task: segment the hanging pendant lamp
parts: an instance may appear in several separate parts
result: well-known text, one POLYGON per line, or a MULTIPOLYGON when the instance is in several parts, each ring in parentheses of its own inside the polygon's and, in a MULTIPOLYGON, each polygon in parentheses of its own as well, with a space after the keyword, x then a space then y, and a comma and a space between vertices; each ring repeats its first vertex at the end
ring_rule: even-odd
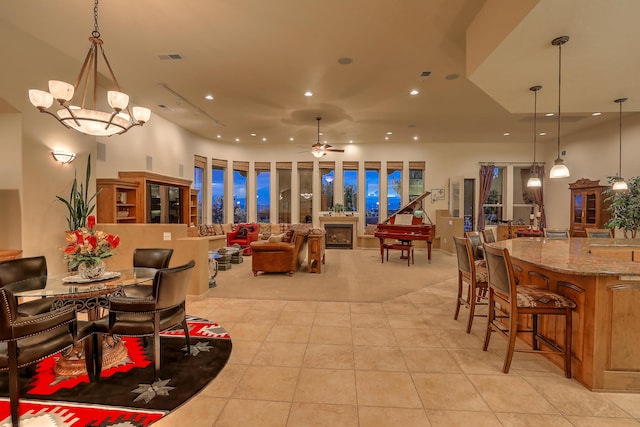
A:
POLYGON ((619 165, 618 172, 614 180, 612 187, 613 191, 628 191, 628 186, 621 174, 621 162, 622 156, 621 152, 622 146, 622 105, 628 98, 620 98, 613 101, 619 104, 619 165))
POLYGON ((570 176, 569 170, 560 157, 560 135, 561 113, 561 69, 562 47, 569 39, 569 36, 562 36, 554 39, 551 43, 554 46, 558 46, 559 57, 558 64, 558 103, 557 126, 557 157, 554 162, 554 166, 550 169, 550 178, 554 179, 557 178, 565 178, 570 176))
POLYGON ((543 86, 537 85, 529 88, 534 94, 534 104, 533 127, 533 143, 534 149, 533 162, 531 168, 530 175, 529 179, 527 183, 527 187, 533 188, 537 188, 542 186, 541 180, 536 169, 536 152, 537 130, 537 93, 543 86))

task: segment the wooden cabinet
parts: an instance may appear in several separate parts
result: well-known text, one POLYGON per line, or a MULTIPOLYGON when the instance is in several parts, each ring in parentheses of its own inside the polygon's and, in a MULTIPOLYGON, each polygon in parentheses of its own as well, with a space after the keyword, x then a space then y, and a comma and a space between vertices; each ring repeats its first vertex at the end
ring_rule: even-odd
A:
POLYGON ((190 189, 190 203, 189 207, 190 211, 190 217, 189 226, 197 227, 199 222, 198 219, 198 198, 199 190, 195 189, 190 189))
POLYGON ((325 232, 322 230, 319 231, 313 230, 307 235, 307 247, 308 251, 307 260, 307 273, 321 273, 321 264, 325 264, 325 232))
POLYGON ((599 180, 594 181, 583 178, 569 185, 571 193, 570 232, 571 237, 586 237, 586 228, 604 228, 604 224, 610 219, 610 213, 608 209, 609 204, 605 200, 606 196, 601 193, 609 187, 598 184, 599 180))
POLYGON ((99 223, 131 223, 144 222, 144 213, 138 204, 139 183, 118 179, 96 179, 96 187, 99 192, 97 196, 96 206, 96 218, 99 223))

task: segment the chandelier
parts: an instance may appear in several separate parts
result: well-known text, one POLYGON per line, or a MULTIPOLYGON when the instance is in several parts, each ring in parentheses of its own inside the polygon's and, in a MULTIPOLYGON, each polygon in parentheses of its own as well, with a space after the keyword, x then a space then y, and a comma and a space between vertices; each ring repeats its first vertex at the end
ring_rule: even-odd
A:
POLYGON ((98 0, 94 2, 94 29, 89 38, 91 44, 74 86, 63 81, 49 80, 49 92, 35 89, 28 90, 30 101, 40 112, 49 114, 54 117, 67 128, 73 129, 85 134, 97 136, 110 136, 116 134, 122 134, 134 126, 142 125, 149 120, 151 112, 148 108, 140 107, 129 108, 129 96, 122 91, 104 51, 98 25, 98 0), (109 112, 97 110, 97 79, 99 52, 106 65, 117 90, 107 91, 107 102, 113 111, 109 112), (89 107, 85 107, 89 88, 93 89, 93 104, 89 107), (80 99, 80 106, 71 102, 82 84, 82 91, 80 99), (62 108, 54 113, 48 110, 53 104, 55 99, 62 108))

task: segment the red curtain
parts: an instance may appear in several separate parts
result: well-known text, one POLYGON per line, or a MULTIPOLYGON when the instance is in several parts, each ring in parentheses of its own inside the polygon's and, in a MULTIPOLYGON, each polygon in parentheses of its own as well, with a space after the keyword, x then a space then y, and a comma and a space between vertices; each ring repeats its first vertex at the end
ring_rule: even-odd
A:
MULTIPOLYGON (((544 207, 543 196, 543 187, 534 188, 533 194, 534 194, 535 203, 539 206, 539 210, 541 214, 540 219, 538 224, 540 229, 544 229, 546 226, 546 220, 544 207)), ((543 183, 545 175, 545 170, 544 165, 532 165, 532 171, 537 173, 537 175, 543 183)))
POLYGON ((486 165, 481 165, 479 178, 480 180, 480 191, 479 200, 478 215, 477 220, 478 230, 481 231, 485 229, 485 218, 483 206, 486 202, 489 196, 492 184, 494 174, 495 164, 488 164, 486 165))

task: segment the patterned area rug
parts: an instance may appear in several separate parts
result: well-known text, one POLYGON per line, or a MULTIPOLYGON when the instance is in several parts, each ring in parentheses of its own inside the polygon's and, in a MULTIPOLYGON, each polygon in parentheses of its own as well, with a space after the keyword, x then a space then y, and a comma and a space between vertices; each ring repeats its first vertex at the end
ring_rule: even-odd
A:
MULTIPOLYGON (((191 398, 216 377, 228 361, 232 347, 230 337, 226 330, 214 322, 189 316, 188 321, 191 346, 191 354, 187 355, 183 329, 178 328, 161 334, 161 361, 160 380, 154 381, 152 358, 152 348, 141 338, 122 338, 128 353, 118 364, 103 371, 100 380, 91 384, 87 375, 64 377, 56 375, 54 367, 62 355, 56 355, 40 362, 29 378, 28 371, 22 370, 20 397, 20 425, 26 427, 124 427, 147 426, 171 412, 191 398)), ((8 375, 0 372, 0 397, 0 422, 0 426, 11 426, 8 393, 8 375)), ((152 337, 146 340, 151 343, 152 337)))

